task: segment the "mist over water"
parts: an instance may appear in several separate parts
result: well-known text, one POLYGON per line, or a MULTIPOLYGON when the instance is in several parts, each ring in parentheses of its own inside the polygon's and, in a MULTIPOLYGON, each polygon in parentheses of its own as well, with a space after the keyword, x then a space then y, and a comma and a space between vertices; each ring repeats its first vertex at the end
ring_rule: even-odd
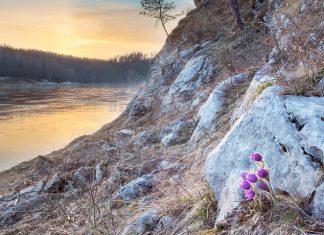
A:
POLYGON ((0 172, 24 161, 29 160, 39 155, 44 155, 64 147, 74 139, 82 135, 90 134, 100 129, 103 125, 112 121, 122 113, 131 99, 137 91, 137 87, 113 87, 106 85, 50 86, 28 85, 0 85, 0 172))

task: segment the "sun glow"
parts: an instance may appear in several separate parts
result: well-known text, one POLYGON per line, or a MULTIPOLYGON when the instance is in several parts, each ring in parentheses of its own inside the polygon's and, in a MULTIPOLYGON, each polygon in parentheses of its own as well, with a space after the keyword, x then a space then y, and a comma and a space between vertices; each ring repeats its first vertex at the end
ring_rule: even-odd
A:
MULTIPOLYGON (((44 1, 30 0, 21 1, 17 0, 0 0, 0 43, 8 44, 15 47, 30 48, 84 57, 93 57, 106 59, 121 54, 129 53, 135 51, 140 51, 147 53, 158 52, 165 41, 165 35, 161 28, 154 29, 154 20, 140 15, 139 1, 129 1, 125 0, 121 1, 85 0, 48 0, 44 1)), ((182 8, 186 8, 191 4, 192 0, 180 0, 175 3, 182 8)), ((173 21, 168 26, 170 31, 175 26, 177 22, 173 21)))

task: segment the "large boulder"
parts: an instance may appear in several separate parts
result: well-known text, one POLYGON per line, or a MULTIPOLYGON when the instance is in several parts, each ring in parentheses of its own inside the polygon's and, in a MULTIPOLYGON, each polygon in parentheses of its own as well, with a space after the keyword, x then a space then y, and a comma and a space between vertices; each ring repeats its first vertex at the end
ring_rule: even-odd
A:
POLYGON ((265 90, 261 95, 254 103, 251 109, 236 121, 234 125, 218 146, 209 155, 205 164, 206 178, 216 194, 218 205, 220 211, 217 220, 221 220, 238 205, 238 201, 242 199, 242 193, 239 188, 240 178, 240 172, 246 170, 253 169, 254 165, 248 158, 249 154, 254 151, 261 152, 264 156, 264 160, 271 172, 270 177, 274 190, 288 192, 291 196, 302 197, 308 197, 312 192, 317 182, 318 177, 322 174, 318 162, 323 160, 306 152, 311 146, 323 152, 323 138, 318 138, 315 142, 315 138, 320 137, 324 131, 324 124, 323 119, 324 113, 324 97, 307 97, 281 96, 277 95, 278 87, 272 87, 265 90))

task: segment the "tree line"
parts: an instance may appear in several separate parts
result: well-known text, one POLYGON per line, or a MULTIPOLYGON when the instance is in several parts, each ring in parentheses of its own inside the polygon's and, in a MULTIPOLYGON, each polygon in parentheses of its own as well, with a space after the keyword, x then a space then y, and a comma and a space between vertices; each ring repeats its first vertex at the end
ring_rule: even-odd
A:
POLYGON ((9 77, 17 80, 29 82, 32 81, 42 81, 46 80, 52 82, 64 82, 95 83, 113 83, 113 84, 144 81, 148 79, 150 66, 152 59, 146 55, 140 52, 132 53, 106 60, 82 58, 35 50, 25 49, 17 49, 3 44, 0 48, 0 77, 9 77))

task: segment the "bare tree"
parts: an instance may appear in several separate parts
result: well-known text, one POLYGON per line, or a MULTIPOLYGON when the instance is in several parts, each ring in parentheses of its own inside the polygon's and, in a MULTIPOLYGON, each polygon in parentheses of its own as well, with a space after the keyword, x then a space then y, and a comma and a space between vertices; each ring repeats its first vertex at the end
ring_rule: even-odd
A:
POLYGON ((229 0, 231 8, 236 19, 236 23, 239 28, 239 29, 243 29, 243 23, 241 19, 239 7, 237 1, 238 0, 229 0))
POLYGON ((143 7, 144 11, 139 13, 140 14, 154 18, 161 22, 163 28, 167 36, 169 35, 165 25, 168 21, 176 19, 179 15, 173 15, 168 13, 176 8, 174 2, 170 2, 163 0, 141 0, 141 6, 143 7))

